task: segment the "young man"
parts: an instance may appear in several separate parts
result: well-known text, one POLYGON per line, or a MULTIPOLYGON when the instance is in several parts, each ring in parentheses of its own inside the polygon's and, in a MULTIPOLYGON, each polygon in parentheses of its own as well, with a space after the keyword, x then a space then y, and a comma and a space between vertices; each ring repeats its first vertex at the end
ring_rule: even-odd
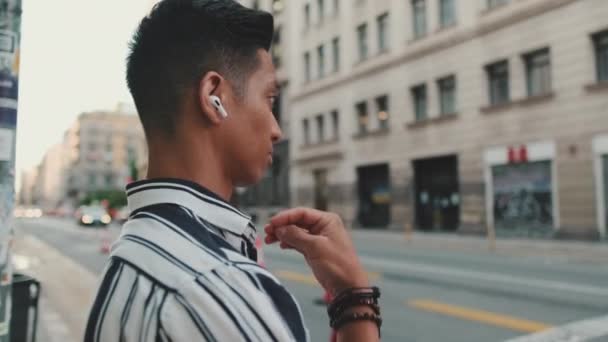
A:
MULTIPOLYGON (((268 50, 273 36, 273 20, 270 14, 245 8, 232 0, 163 0, 143 20, 134 36, 127 64, 127 80, 146 134, 149 150, 148 180, 129 184, 127 192, 131 216, 113 250, 90 314, 85 342, 107 341, 307 341, 309 337, 296 301, 273 275, 256 264, 255 229, 249 218, 228 204, 234 187, 250 185, 260 180, 272 160, 273 144, 281 139, 281 131, 272 113, 272 105, 277 92, 275 73, 268 50)), ((338 339, 344 341, 378 341, 378 309, 372 299, 377 299, 358 260, 351 242, 339 218, 335 215, 307 209, 293 209, 279 214, 265 227, 267 243, 279 242, 283 248, 293 248, 304 255, 314 274, 327 291, 345 298, 333 312, 338 339)))

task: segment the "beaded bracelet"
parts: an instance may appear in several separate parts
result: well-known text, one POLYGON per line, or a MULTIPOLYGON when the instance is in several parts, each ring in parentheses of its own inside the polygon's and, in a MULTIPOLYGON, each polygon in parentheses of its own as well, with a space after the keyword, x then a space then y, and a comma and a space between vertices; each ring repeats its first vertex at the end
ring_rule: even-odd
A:
POLYGON ((330 318, 335 319, 340 316, 346 311, 350 308, 360 306, 365 306, 370 307, 378 316, 380 313, 380 309, 377 300, 373 298, 367 297, 349 297, 334 305, 328 312, 330 318))
POLYGON ((380 335, 380 331, 382 324, 382 319, 379 315, 375 314, 367 313, 351 313, 353 314, 344 315, 342 316, 332 323, 331 327, 336 330, 337 330, 350 323, 365 320, 374 322, 378 328, 379 333, 380 335))
POLYGON ((378 326, 379 335, 382 323, 382 319, 380 315, 380 309, 378 303, 378 299, 380 296, 380 290, 376 287, 368 288, 353 288, 342 291, 328 306, 328 314, 330 318, 330 326, 335 329, 338 329, 345 325, 356 321, 367 320, 374 322, 378 326), (366 306, 371 308, 374 313, 358 313, 344 314, 348 309, 360 306, 366 306))

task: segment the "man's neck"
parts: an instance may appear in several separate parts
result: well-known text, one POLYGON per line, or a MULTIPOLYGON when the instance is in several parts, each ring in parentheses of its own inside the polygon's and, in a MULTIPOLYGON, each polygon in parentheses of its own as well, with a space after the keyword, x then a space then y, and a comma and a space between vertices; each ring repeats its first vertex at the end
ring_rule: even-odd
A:
POLYGON ((188 180, 196 183, 206 188, 219 196, 226 201, 230 201, 234 187, 232 182, 224 170, 217 154, 210 151, 199 151, 192 153, 182 148, 164 148, 160 149, 150 145, 147 179, 162 178, 170 178, 188 180))

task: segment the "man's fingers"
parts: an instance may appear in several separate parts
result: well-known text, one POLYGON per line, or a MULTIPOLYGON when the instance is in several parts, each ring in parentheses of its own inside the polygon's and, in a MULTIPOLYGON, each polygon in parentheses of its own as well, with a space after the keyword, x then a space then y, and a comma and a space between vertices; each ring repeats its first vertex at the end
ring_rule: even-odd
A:
POLYGON ((291 246, 285 243, 280 243, 280 248, 283 249, 288 250, 292 250, 295 249, 291 246))
POLYGON ((319 237, 308 233, 307 231, 294 225, 284 226, 275 228, 275 234, 278 239, 281 243, 281 246, 285 245, 297 250, 303 254, 312 247, 315 242, 319 237))
POLYGON ((265 243, 268 244, 272 244, 277 242, 278 241, 279 241, 275 235, 267 235, 265 238, 265 243))
POLYGON ((268 225, 267 224, 264 228, 266 235, 264 240, 266 244, 271 244, 277 242, 278 240, 274 232, 274 228, 272 226, 268 225))
POLYGON ((295 208, 287 210, 281 212, 272 218, 271 217, 270 224, 274 227, 281 227, 291 225, 295 225, 307 229, 319 223, 325 213, 321 211, 313 209, 307 208, 295 208))

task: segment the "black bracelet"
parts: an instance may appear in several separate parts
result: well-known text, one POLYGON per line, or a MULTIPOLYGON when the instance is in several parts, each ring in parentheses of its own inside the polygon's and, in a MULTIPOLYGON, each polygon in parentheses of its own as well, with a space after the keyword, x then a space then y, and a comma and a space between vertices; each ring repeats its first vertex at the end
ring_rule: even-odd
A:
POLYGON ((338 302, 340 301, 345 297, 351 296, 354 294, 368 294, 378 298, 380 297, 380 292, 378 287, 363 287, 361 288, 350 288, 342 291, 335 297, 334 302, 338 302))
POLYGON ((366 321, 371 321, 375 323, 378 329, 380 336, 380 332, 382 324, 382 319, 379 315, 375 314, 367 313, 353 313, 351 314, 342 316, 336 320, 331 322, 331 327, 336 330, 340 329, 347 324, 354 322, 368 320, 366 321))
POLYGON ((370 297, 347 297, 340 302, 335 304, 328 312, 330 319, 334 319, 341 316, 345 311, 352 307, 365 306, 369 307, 373 310, 375 314, 380 315, 380 310, 377 299, 370 297))
POLYGON ((329 305, 327 310, 331 321, 336 320, 344 312, 349 308, 363 305, 370 306, 379 315, 378 299, 380 296, 380 291, 378 287, 371 287, 369 288, 353 288, 342 291, 329 305))

